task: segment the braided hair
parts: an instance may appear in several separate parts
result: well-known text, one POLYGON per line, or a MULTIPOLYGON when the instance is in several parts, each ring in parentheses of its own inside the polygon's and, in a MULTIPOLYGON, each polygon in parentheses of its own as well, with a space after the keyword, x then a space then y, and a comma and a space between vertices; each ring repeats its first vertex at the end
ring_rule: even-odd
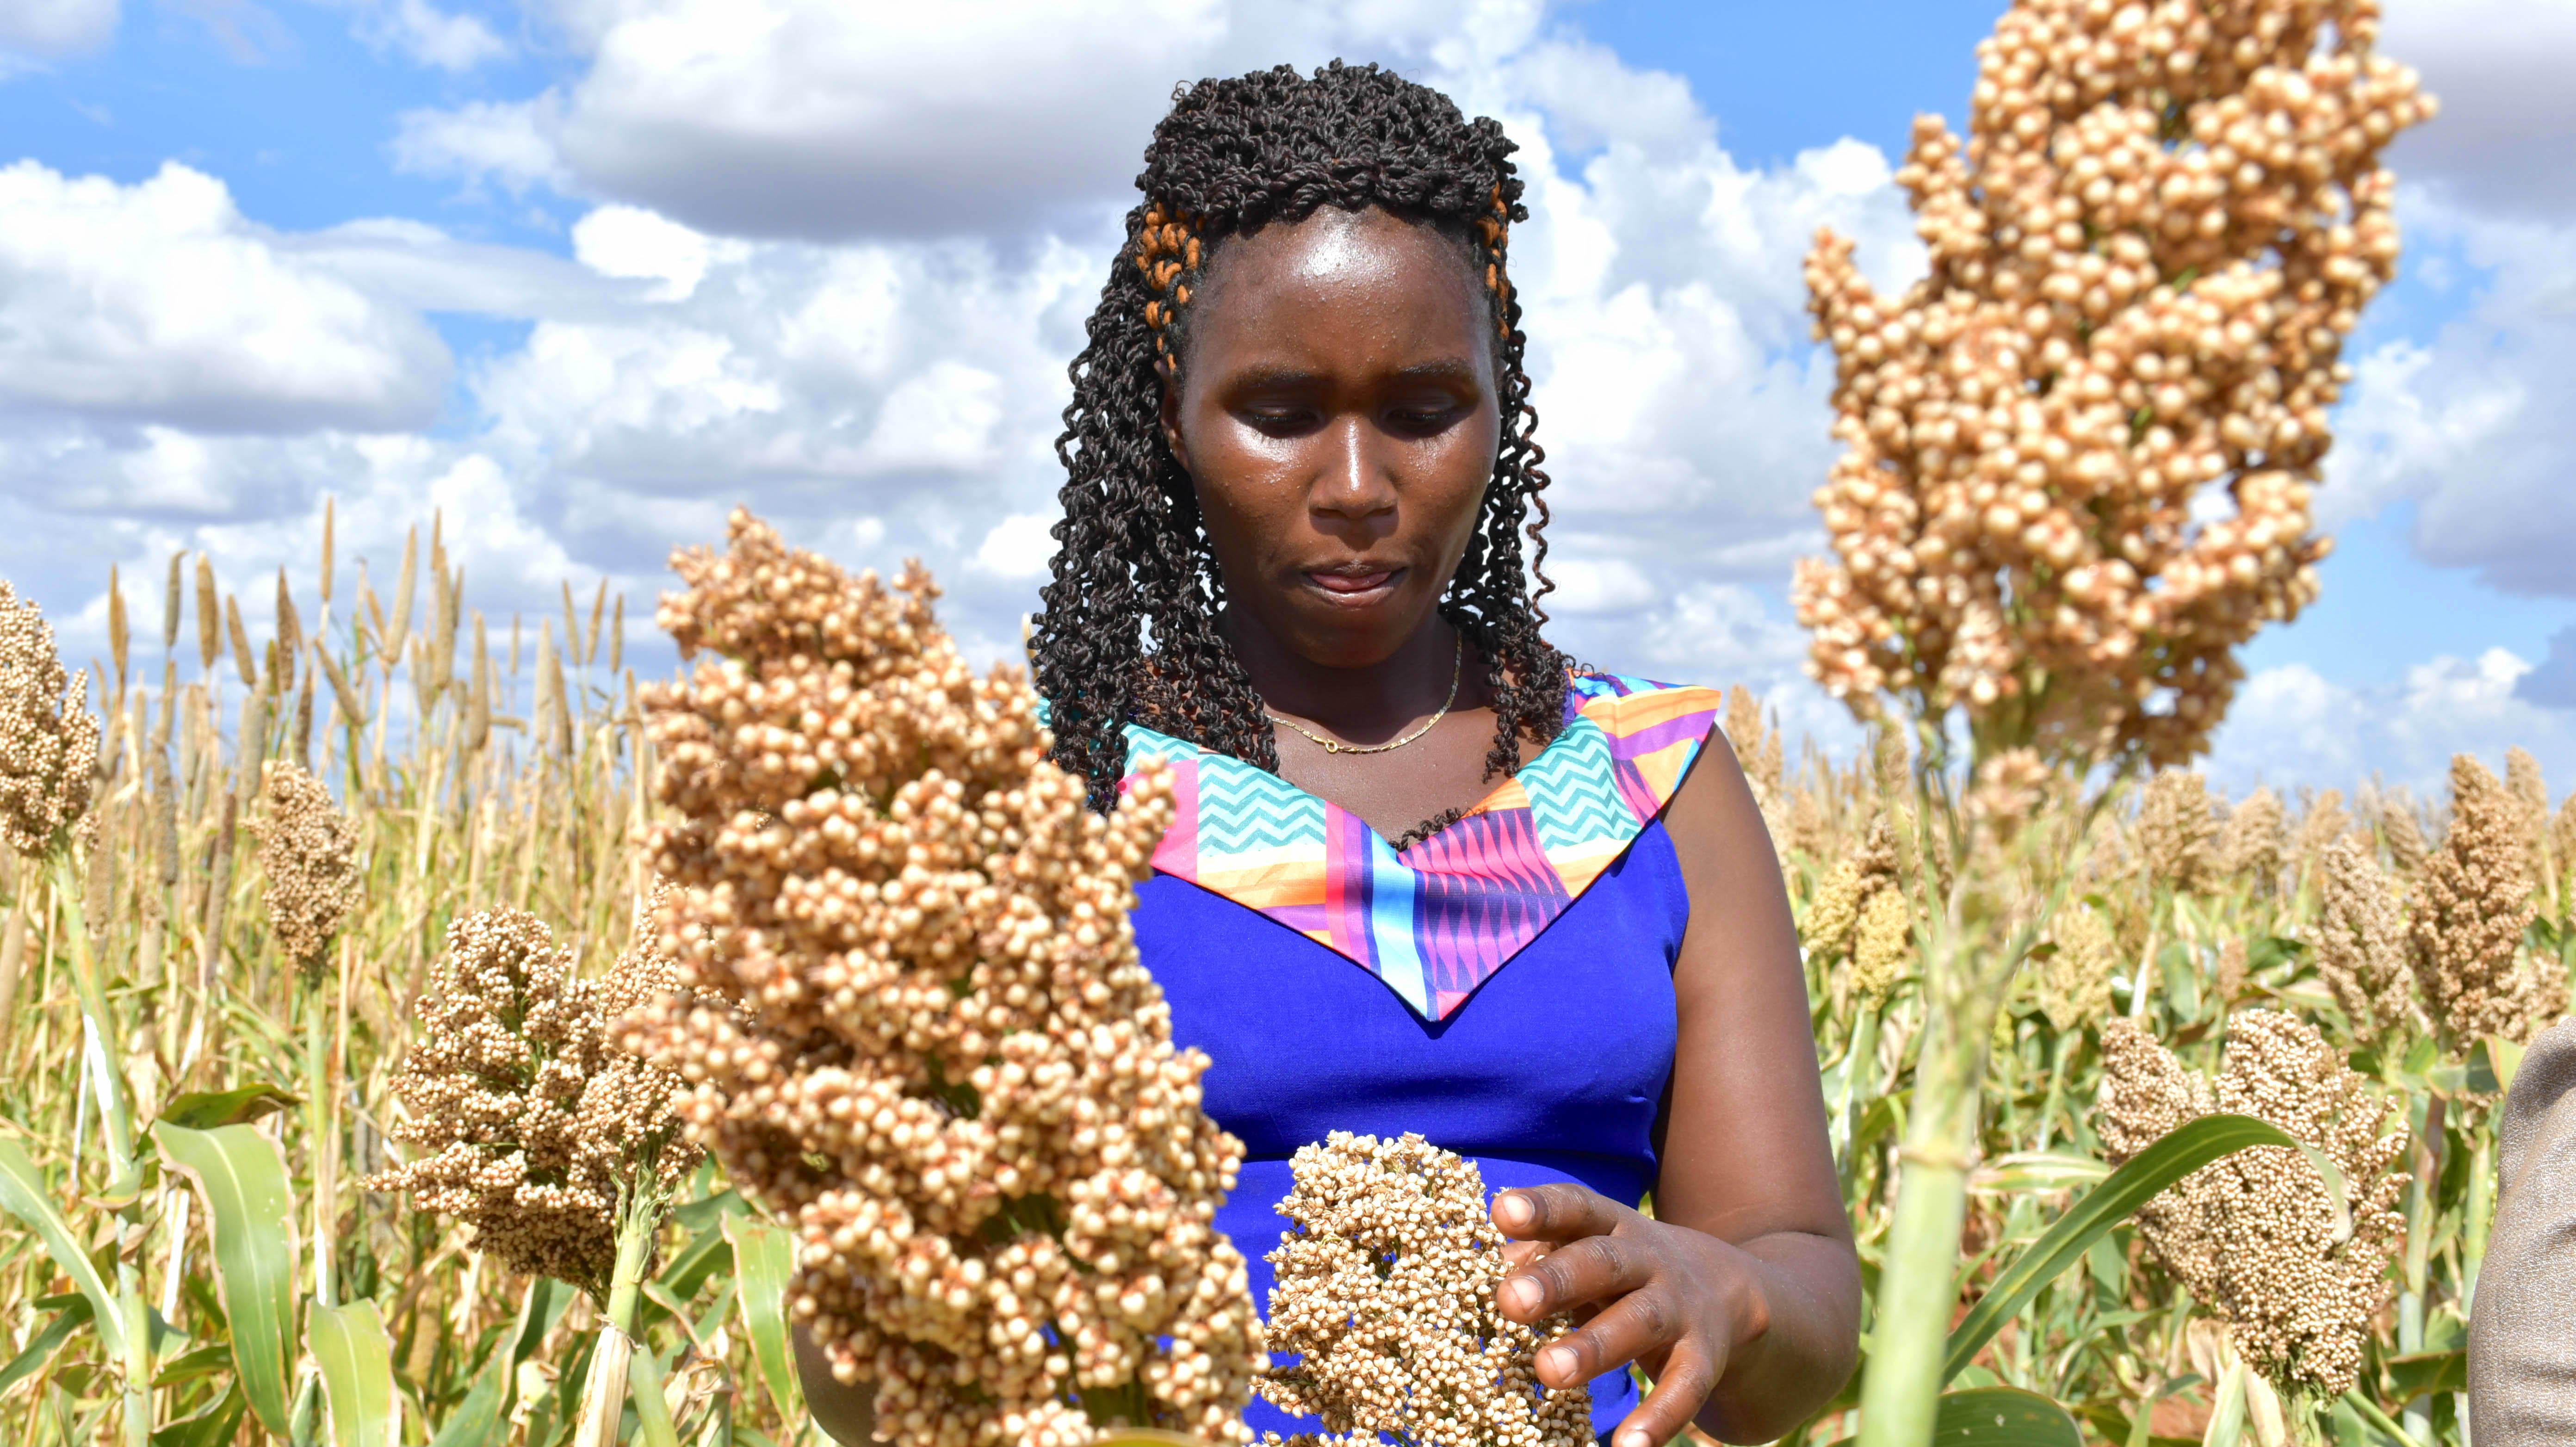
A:
POLYGON ((1093 807, 1108 808, 1124 769, 1122 725, 1131 721, 1275 772, 1279 760, 1267 710, 1216 623, 1225 596, 1189 476, 1168 448, 1159 421, 1164 386, 1178 384, 1191 294, 1225 239, 1272 222, 1297 223, 1327 206, 1353 212, 1374 206, 1449 235, 1480 274, 1494 312, 1501 437, 1476 529, 1438 607, 1484 658, 1498 722, 1485 776, 1515 772, 1523 738, 1544 745, 1560 732, 1568 660, 1542 639, 1546 506, 1520 317, 1505 265, 1509 223, 1527 218, 1508 140, 1494 119, 1466 120, 1446 96, 1383 69, 1335 62, 1305 76, 1288 66, 1189 86, 1156 128, 1123 246, 1088 324, 1088 345, 1069 368, 1074 392, 1056 448, 1066 473, 1051 576, 1030 643, 1037 687, 1050 701, 1055 763, 1088 779, 1093 807), (1537 549, 1525 570, 1522 537, 1537 549))

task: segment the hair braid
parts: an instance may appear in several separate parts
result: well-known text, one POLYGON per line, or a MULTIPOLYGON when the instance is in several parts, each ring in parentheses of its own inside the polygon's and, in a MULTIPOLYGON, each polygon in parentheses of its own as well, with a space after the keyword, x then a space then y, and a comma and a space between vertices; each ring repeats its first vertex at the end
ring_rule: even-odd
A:
POLYGON ((1182 365, 1191 295, 1224 239, 1273 221, 1296 222, 1327 206, 1352 212, 1373 206, 1435 226, 1467 247, 1494 307, 1502 435, 1477 527, 1439 608, 1485 658, 1498 721, 1487 777, 1514 772, 1522 739, 1544 744, 1561 730, 1567 659, 1542 639, 1546 509, 1519 306, 1506 267, 1510 223, 1527 218, 1508 140, 1493 119, 1466 120, 1445 96, 1374 66, 1335 62, 1306 77, 1289 66, 1187 87, 1155 131, 1122 248, 1088 324, 1088 345, 1068 370, 1075 390, 1056 449, 1067 475, 1052 572, 1030 645, 1039 689, 1051 702, 1056 762, 1088 777, 1094 807, 1107 808, 1125 766, 1121 726, 1131 721, 1275 771, 1276 742, 1266 709, 1216 623, 1224 595, 1190 481, 1161 436, 1160 401, 1182 365))

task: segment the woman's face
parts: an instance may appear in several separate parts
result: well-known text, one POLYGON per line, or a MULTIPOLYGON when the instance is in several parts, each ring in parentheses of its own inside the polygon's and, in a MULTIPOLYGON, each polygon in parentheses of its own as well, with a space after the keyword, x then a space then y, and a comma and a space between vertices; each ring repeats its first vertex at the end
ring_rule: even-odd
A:
POLYGON ((1294 225, 1272 225, 1224 244, 1191 307, 1180 387, 1166 390, 1162 416, 1168 442, 1191 477, 1231 604, 1297 656, 1328 667, 1365 667, 1385 661, 1428 620, 1470 541, 1496 458, 1500 430, 1489 302, 1456 241, 1374 209, 1353 213, 1327 208, 1294 225))

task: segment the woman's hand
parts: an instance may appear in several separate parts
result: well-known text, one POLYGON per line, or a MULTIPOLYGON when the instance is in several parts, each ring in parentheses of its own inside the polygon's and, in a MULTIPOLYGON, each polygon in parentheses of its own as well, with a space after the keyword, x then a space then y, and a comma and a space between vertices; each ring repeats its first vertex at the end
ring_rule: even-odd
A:
POLYGON ((1559 1183, 1500 1192, 1492 1208, 1493 1223, 1514 1242, 1505 1255, 1517 1268, 1498 1288, 1498 1303, 1505 1316, 1525 1324, 1570 1311, 1582 1325, 1540 1351, 1535 1362, 1541 1382, 1552 1389, 1575 1385, 1635 1361, 1655 1384, 1647 1397, 1617 1428, 1612 1447, 1658 1447, 1691 1423, 1741 1351, 1768 1333, 1771 1313, 1762 1262, 1741 1248, 1702 1232, 1653 1220, 1578 1183, 1559 1183))

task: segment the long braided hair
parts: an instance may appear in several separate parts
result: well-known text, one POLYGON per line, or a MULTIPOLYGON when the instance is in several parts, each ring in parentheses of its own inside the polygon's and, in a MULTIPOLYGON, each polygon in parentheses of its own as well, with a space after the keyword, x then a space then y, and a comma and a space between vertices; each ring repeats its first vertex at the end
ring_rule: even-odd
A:
POLYGON ((1131 721, 1275 772, 1277 743, 1264 705, 1216 624, 1225 590, 1203 528, 1192 481, 1168 448, 1159 421, 1164 386, 1178 385, 1191 293, 1225 239, 1273 221, 1294 223, 1329 205, 1349 212, 1375 206, 1450 235, 1481 274, 1494 314, 1501 439, 1475 533, 1438 607, 1484 658, 1498 720, 1486 777, 1516 771, 1523 738, 1544 745, 1561 731, 1567 659, 1542 639, 1546 506, 1520 317, 1505 265, 1509 223, 1527 218, 1508 140, 1494 119, 1466 120, 1446 96, 1374 66, 1334 62, 1307 76, 1288 66, 1189 86, 1156 129, 1123 246, 1088 324, 1088 345, 1070 367, 1074 393, 1056 449, 1067 474, 1051 575, 1030 643, 1037 687, 1050 701, 1055 763, 1087 777, 1093 807, 1107 809, 1125 767, 1121 725, 1131 721), (1523 536, 1537 549, 1524 567, 1523 536))

